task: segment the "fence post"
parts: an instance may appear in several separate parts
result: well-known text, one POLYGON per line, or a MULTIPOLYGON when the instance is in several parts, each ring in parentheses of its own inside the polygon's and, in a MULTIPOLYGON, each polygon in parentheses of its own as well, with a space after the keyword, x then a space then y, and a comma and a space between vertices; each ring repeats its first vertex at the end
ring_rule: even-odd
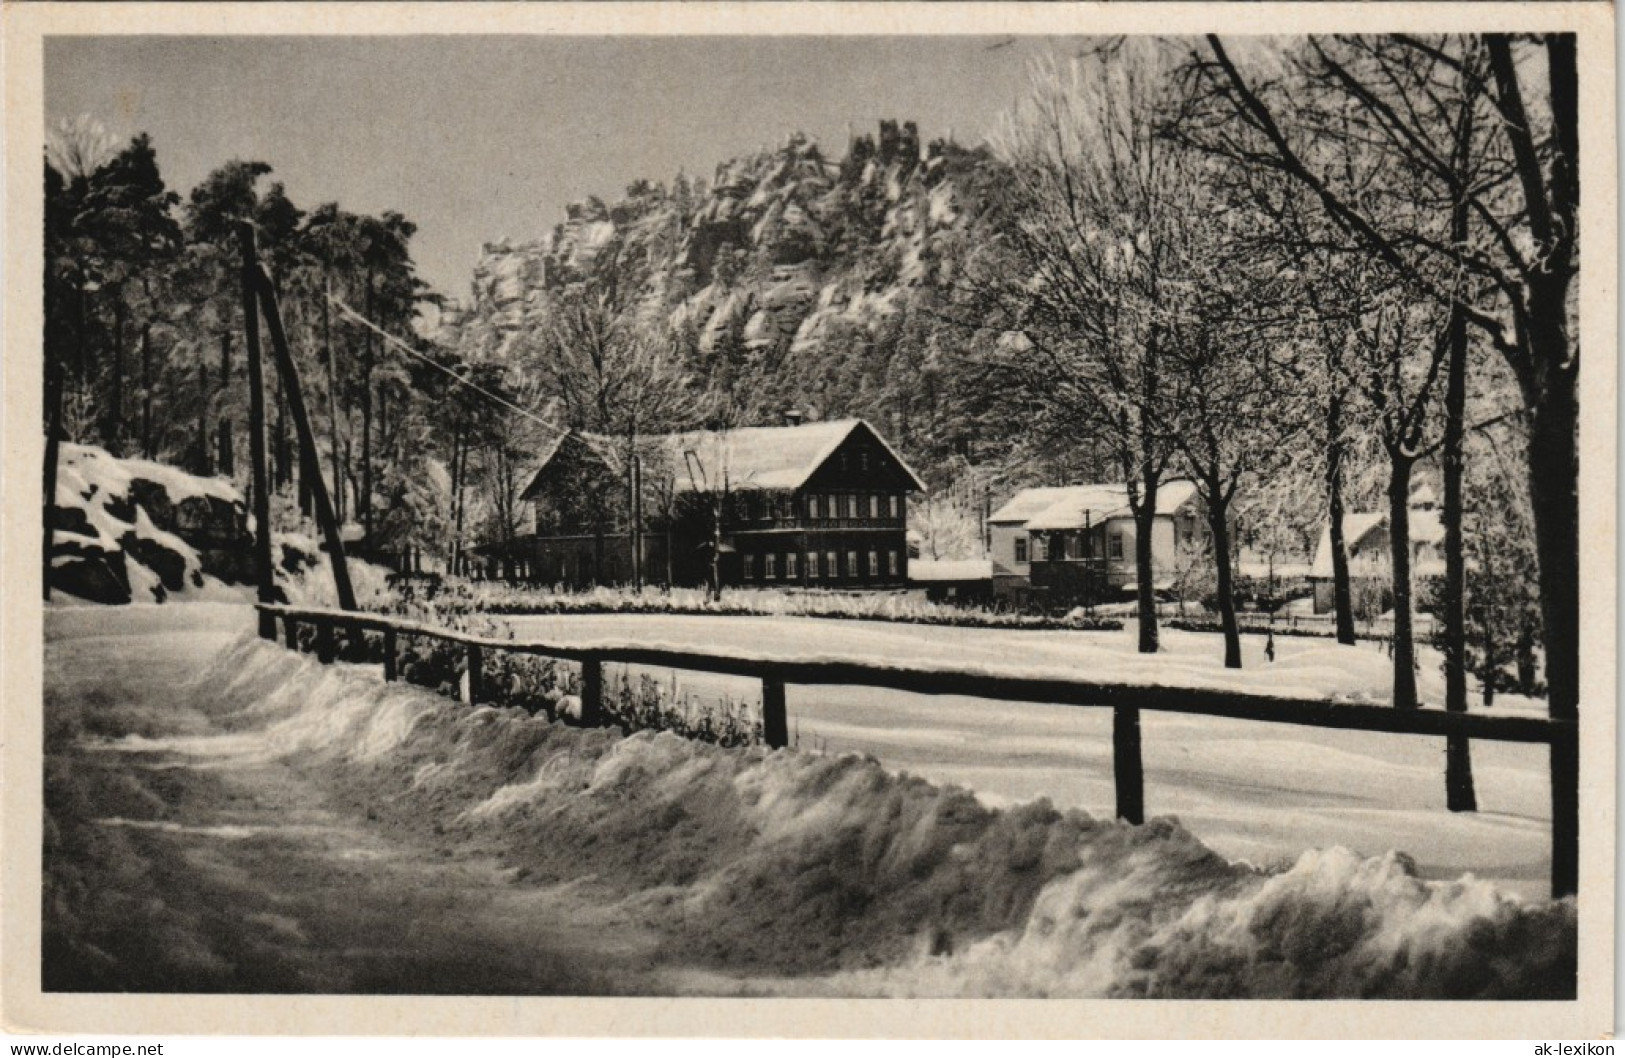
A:
POLYGON ((762 711, 764 739, 768 747, 774 749, 788 747, 788 733, 785 684, 782 679, 764 678, 762 682, 762 711))
POLYGON ((482 648, 476 644, 468 644, 467 648, 468 704, 477 705, 483 697, 482 662, 482 648))
POLYGON ((603 662, 595 656, 582 659, 581 725, 589 727, 596 727, 603 725, 603 662))
POLYGON ((1552 858, 1551 875, 1552 895, 1554 899, 1577 894, 1579 862, 1579 751, 1576 725, 1563 725, 1553 731, 1550 752, 1551 800, 1552 810, 1552 858))
POLYGON ((396 653, 397 645, 397 638, 396 631, 392 628, 386 628, 383 633, 384 669, 384 680, 389 681, 394 681, 398 678, 396 653))
POLYGON ((286 649, 298 652, 298 621, 290 615, 284 615, 283 619, 286 649))
POLYGON ((318 660, 324 664, 331 663, 335 658, 334 631, 332 623, 324 618, 315 620, 317 635, 316 643, 318 660))
POLYGON ((1114 771, 1117 817, 1132 824, 1143 824, 1144 818, 1143 765, 1141 751, 1140 711, 1136 708, 1118 706, 1113 709, 1113 735, 1114 771))

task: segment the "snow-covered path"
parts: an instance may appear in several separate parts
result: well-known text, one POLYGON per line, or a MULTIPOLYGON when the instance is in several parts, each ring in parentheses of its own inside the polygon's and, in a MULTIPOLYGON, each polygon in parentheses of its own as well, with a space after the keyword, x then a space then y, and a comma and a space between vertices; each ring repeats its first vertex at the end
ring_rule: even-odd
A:
POLYGON ((46 916, 44 975, 46 989, 174 992, 509 994, 597 994, 647 989, 651 938, 633 924, 555 890, 522 885, 490 855, 457 856, 411 829, 379 826, 374 804, 335 798, 327 786, 286 758, 242 752, 255 741, 177 692, 215 656, 252 630, 252 611, 244 605, 196 604, 118 608, 62 607, 47 610, 46 706, 57 737, 48 736, 48 768, 57 769, 47 850, 47 894, 58 894, 46 916))
MULTIPOLYGON (((1550 813, 1547 751, 1542 746, 1480 742, 1472 746, 1480 812, 1454 815, 1444 809, 1442 740, 1149 713, 1142 717, 1148 815, 1174 815, 1220 854, 1260 864, 1289 862, 1306 848, 1340 845, 1371 855, 1395 847, 1415 856, 1424 876, 1444 878, 1471 873, 1533 899, 1549 890, 1550 813)), ((507 619, 519 637, 574 644, 624 638, 696 649, 739 649, 790 656, 812 652, 894 664, 1029 666, 1104 679, 1151 677, 1160 682, 1252 684, 1279 693, 1326 693, 1379 702, 1386 696, 1391 663, 1379 645, 1341 646, 1318 639, 1279 637, 1275 664, 1263 658, 1263 637, 1243 636, 1245 667, 1240 675, 1223 671, 1217 636, 1163 629, 1164 653, 1148 658, 1134 653, 1133 629, 1104 633, 974 629, 811 618, 683 615, 550 615, 507 619)), ((970 787, 988 804, 1003 805, 1047 797, 1059 806, 1109 814, 1113 806, 1110 712, 954 697, 927 697, 861 687, 790 687, 787 700, 793 741, 803 750, 873 753, 888 769, 970 787)), ((754 682, 686 672, 679 686, 699 696, 759 700, 754 682)), ((1423 696, 1437 701, 1442 680, 1428 672, 1422 680, 1423 696)), ((1528 711, 1531 704, 1512 701, 1495 709, 1528 711)))

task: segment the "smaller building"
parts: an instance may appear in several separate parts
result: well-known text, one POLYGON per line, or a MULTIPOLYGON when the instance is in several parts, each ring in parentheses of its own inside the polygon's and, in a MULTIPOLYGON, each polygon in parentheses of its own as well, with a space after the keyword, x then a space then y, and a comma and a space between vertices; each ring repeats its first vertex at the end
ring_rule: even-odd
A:
POLYGON ((993 563, 987 559, 962 559, 958 560, 914 560, 909 565, 909 587, 923 589, 929 601, 966 606, 987 606, 993 602, 993 563))
MULTIPOLYGON (((1350 583, 1356 618, 1371 619, 1393 608, 1392 567, 1388 516, 1386 512, 1358 512, 1345 514, 1343 521, 1344 544, 1348 554, 1350 583)), ((1409 512, 1409 530, 1413 584, 1419 588, 1428 580, 1442 576, 1444 571, 1443 552, 1444 531, 1439 512, 1431 507, 1417 507, 1409 512)), ((1329 523, 1323 530, 1310 570, 1309 578, 1314 590, 1314 613, 1330 613, 1335 609, 1331 535, 1329 523)))
MULTIPOLYGON (((1136 582, 1136 526, 1125 485, 1084 484, 1071 486, 1029 488, 1016 494, 988 518, 995 594, 1018 604, 1073 605, 1111 600, 1133 592, 1136 582)), ((1170 590, 1182 560, 1206 551, 1210 537, 1205 512, 1193 482, 1180 480, 1164 483, 1157 496, 1152 539, 1152 557, 1158 590, 1170 590)))

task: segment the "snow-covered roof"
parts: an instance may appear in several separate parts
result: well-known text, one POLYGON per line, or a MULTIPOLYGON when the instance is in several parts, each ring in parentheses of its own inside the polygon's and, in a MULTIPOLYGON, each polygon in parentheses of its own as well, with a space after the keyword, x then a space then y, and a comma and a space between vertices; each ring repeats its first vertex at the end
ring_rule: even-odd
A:
POLYGON ((988 521, 993 524, 1008 523, 1021 523, 1040 511, 1069 491, 1071 487, 1034 487, 1021 490, 988 517, 988 521))
MULTIPOLYGON (((1131 514, 1126 486, 1111 484, 1089 484, 1062 489, 1049 503, 1026 519, 1025 525, 1028 530, 1061 530, 1085 528, 1115 517, 1125 517, 1131 514)), ((1179 511, 1197 495, 1194 483, 1180 480, 1165 483, 1158 491, 1156 508, 1158 515, 1172 515, 1179 511)))
MULTIPOLYGON (((1343 515, 1343 530, 1345 547, 1351 555, 1361 550, 1369 536, 1380 530, 1386 530, 1388 523, 1387 512, 1354 512, 1343 515)), ((1412 546, 1421 545, 1441 546, 1445 537, 1440 514, 1437 510, 1412 508, 1409 513, 1409 533, 1412 546)), ((1327 579, 1333 577, 1330 525, 1323 527, 1309 573, 1309 577, 1327 579)), ((1436 572, 1433 562, 1421 562, 1413 568, 1413 572, 1428 574, 1436 572)))
MULTIPOLYGON (((725 476, 732 490, 791 490, 801 487, 855 431, 864 430, 893 458, 915 491, 925 491, 924 483, 880 434, 862 419, 844 419, 794 425, 745 427, 724 431, 692 431, 640 437, 640 448, 662 455, 671 465, 678 492, 692 489, 688 468, 692 457, 695 471, 713 484, 725 476)), ((624 441, 600 435, 573 433, 610 467, 618 470, 624 458, 624 441)), ((529 498, 538 485, 537 479, 565 442, 562 436, 541 457, 537 470, 521 498, 529 498)))
POLYGON ((908 567, 908 579, 912 582, 928 583, 991 580, 993 573, 993 563, 987 559, 966 559, 962 560, 910 560, 908 567))

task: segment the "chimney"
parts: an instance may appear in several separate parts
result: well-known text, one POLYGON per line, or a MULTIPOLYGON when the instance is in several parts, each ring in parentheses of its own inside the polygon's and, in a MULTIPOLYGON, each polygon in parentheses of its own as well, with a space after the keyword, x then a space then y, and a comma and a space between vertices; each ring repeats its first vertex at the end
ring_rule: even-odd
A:
POLYGON ((783 415, 785 425, 792 426, 797 426, 801 425, 804 419, 804 413, 801 409, 792 407, 786 410, 783 415))

